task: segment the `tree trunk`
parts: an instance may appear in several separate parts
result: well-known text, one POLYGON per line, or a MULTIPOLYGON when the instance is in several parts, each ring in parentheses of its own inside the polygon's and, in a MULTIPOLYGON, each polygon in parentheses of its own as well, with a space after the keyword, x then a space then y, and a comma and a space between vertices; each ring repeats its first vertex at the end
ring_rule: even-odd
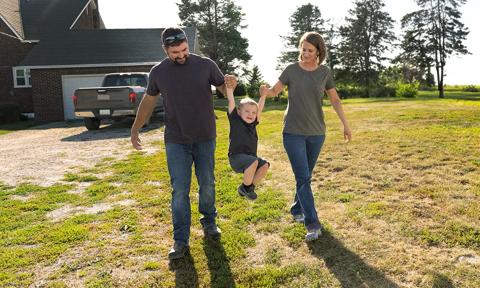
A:
POLYGON ((445 98, 444 93, 444 87, 443 82, 444 84, 444 79, 443 66, 441 66, 440 69, 440 77, 438 83, 439 81, 439 98, 445 98))

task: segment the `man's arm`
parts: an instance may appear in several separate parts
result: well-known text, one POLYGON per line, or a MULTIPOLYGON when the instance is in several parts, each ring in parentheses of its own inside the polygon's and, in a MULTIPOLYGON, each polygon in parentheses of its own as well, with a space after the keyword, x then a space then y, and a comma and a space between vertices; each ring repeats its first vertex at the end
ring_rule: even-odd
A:
POLYGON ((141 151, 142 147, 141 142, 139 138, 139 131, 140 129, 151 115, 156 104, 157 98, 156 96, 152 96, 147 94, 145 94, 138 108, 134 123, 133 124, 131 130, 131 142, 134 148, 141 151))

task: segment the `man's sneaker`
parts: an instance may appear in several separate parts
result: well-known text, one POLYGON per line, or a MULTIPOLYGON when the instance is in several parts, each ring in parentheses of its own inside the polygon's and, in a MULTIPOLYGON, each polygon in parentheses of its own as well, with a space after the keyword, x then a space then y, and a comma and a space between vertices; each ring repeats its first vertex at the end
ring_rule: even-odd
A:
POLYGON ((295 222, 296 221, 298 223, 304 223, 305 219, 304 215, 302 214, 294 214, 292 215, 295 222))
POLYGON ((175 242, 172 248, 168 254, 168 258, 171 260, 183 258, 187 253, 189 250, 189 246, 178 242, 175 242))
POLYGON ((305 235, 305 240, 306 242, 310 242, 318 239, 321 234, 321 229, 311 229, 313 230, 308 230, 306 236, 305 235))
POLYGON ((203 227, 203 232, 205 237, 214 238, 212 239, 217 239, 221 237, 221 231, 219 227, 217 225, 213 224, 205 227, 203 227))
POLYGON ((255 193, 253 185, 252 185, 250 189, 247 189, 242 183, 238 188, 238 193, 242 196, 244 196, 251 200, 255 200, 257 198, 257 194, 255 193))

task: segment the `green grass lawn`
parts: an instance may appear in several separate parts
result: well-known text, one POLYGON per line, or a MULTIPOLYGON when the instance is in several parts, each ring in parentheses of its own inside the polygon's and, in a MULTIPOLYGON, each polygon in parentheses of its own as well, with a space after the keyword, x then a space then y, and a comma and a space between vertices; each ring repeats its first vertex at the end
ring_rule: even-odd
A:
POLYGON ((14 123, 8 124, 4 124, 0 125, 0 135, 2 135, 20 130, 28 129, 29 128, 37 124, 32 120, 28 120, 30 121, 22 121, 14 123))
POLYGON ((77 174, 66 174, 64 182, 48 187, 35 186, 27 183, 12 187, 0 183, 0 287, 25 287, 33 284, 48 287, 390 287, 480 287, 480 100, 436 99, 424 94, 421 99, 349 99, 345 101, 345 109, 353 131, 353 141, 347 144, 343 142, 339 120, 329 105, 325 108, 328 136, 312 179, 317 209, 325 231, 318 241, 307 245, 304 241, 304 228, 289 218, 288 208, 293 196, 295 184, 288 160, 282 146, 281 131, 285 102, 269 102, 259 127, 259 154, 271 162, 272 166, 264 184, 258 187, 259 198, 252 202, 239 197, 236 191, 242 175, 233 173, 228 164, 228 124, 225 112, 226 101, 218 101, 216 168, 218 223, 224 233, 219 243, 203 238, 199 218, 195 180, 192 186, 192 213, 191 254, 186 259, 169 263, 166 256, 172 244, 172 227, 169 203, 171 195, 163 142, 159 141, 160 152, 150 155, 136 151, 123 161, 105 159, 93 168, 84 169, 77 174), (52 216, 60 211, 74 211, 52 221, 52 216), (94 214, 81 213, 97 207, 101 212, 94 214))

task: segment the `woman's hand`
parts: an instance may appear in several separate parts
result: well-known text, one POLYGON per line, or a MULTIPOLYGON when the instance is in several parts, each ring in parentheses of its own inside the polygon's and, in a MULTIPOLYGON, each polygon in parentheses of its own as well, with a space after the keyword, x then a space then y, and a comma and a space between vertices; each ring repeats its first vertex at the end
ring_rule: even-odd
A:
POLYGON ((352 133, 349 127, 348 126, 344 126, 344 138, 346 143, 350 142, 352 138, 352 133))

